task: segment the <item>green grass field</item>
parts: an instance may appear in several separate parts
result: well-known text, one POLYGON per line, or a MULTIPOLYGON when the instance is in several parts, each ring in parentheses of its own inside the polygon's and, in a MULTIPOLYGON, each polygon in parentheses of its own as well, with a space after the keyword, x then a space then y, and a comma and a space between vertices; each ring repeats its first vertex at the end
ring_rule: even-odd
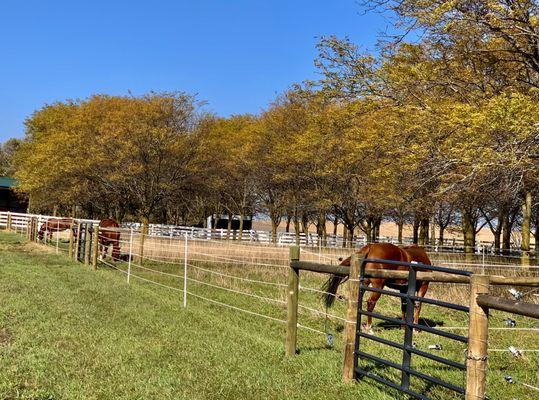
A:
MULTIPOLYGON (((284 324, 247 314, 189 297, 187 309, 182 307, 181 293, 135 279, 127 286, 125 274, 105 266, 96 272, 40 245, 28 243, 17 235, 0 232, 0 399, 324 399, 363 399, 376 400, 397 398, 398 394, 368 380, 351 384, 341 384, 342 352, 339 321, 331 323, 328 329, 336 333, 335 349, 327 349, 324 336, 304 329, 299 332, 299 354, 293 358, 284 357, 284 324)), ((539 393, 520 384, 534 384, 539 353, 525 353, 524 357, 515 360, 507 353, 491 353, 488 391, 490 399, 535 399, 539 393), (505 383, 504 374, 511 374, 515 384, 505 383)), ((286 315, 283 307, 190 282, 190 292, 281 319, 286 315)), ((539 348, 538 331, 492 331, 490 347, 502 349, 510 345, 531 349, 539 348)), ((414 339, 419 347, 426 350, 429 344, 441 343, 444 349, 436 354, 463 361, 463 346, 422 333, 414 339)), ((463 385, 463 373, 446 369, 429 361, 417 360, 413 367, 457 384, 463 385)), ((423 316, 431 321, 443 321, 446 326, 464 326, 467 317, 443 311, 434 307, 424 307, 423 316)), ((446 391, 414 381, 417 390, 439 399, 459 398, 446 391)), ((137 275, 179 288, 182 284, 176 278, 139 270, 137 275)), ((365 343, 366 351, 398 360, 400 353, 377 344, 365 343)), ((311 313, 301 313, 299 322, 324 331, 324 320, 311 313)), ((390 299, 381 298, 378 310, 396 316, 400 306, 390 299)), ((401 340, 402 331, 381 329, 376 333, 390 340, 401 340)), ((302 294, 303 304, 319 309, 316 294, 302 294)), ((321 277, 306 275, 301 283, 319 288, 321 277)), ((253 294, 271 296, 271 289, 254 285, 250 290, 253 294)), ((225 285, 225 281, 197 272, 195 278, 225 285)), ((503 327, 504 313, 498 313, 491 323, 492 327, 503 327)), ((373 366, 376 373, 397 378, 397 372, 373 366)), ((178 272, 178 266, 144 264, 148 267, 178 272)), ((520 327, 538 326, 536 321, 518 318, 520 327)), ((280 282, 285 277, 276 272, 271 278, 280 282)), ((275 297, 284 299, 283 291, 278 288, 275 297)), ((342 305, 333 312, 342 315, 344 309, 342 305)), ((252 278, 269 275, 259 271, 252 278)))

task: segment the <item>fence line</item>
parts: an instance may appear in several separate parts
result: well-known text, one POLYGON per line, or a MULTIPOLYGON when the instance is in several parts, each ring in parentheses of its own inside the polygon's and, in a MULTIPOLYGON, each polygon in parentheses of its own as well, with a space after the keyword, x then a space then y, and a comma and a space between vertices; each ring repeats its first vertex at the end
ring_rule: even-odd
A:
MULTIPOLYGON (((148 235, 153 237, 170 238, 188 236, 192 239, 200 240, 223 239, 232 239, 239 240, 240 236, 237 231, 228 231, 224 229, 212 229, 170 225, 150 224, 148 235)), ((326 237, 320 237, 315 233, 300 233, 300 245, 306 247, 317 247, 338 248, 347 243, 341 235, 326 235, 326 237)), ((44 216, 46 215, 0 212, 0 227, 6 227, 8 222, 8 215, 13 228, 25 228, 28 221, 31 217, 38 218, 39 223, 49 219, 61 219, 66 217, 44 216)), ((241 238, 242 243, 250 242, 266 245, 271 248, 274 244, 271 240, 271 233, 267 231, 251 231, 243 231, 241 238)), ((454 239, 445 239, 444 244, 432 245, 425 244, 425 248, 430 248, 434 253, 439 253, 445 249, 451 250, 452 253, 464 251, 464 239, 454 239)), ((277 232, 277 246, 290 246, 296 244, 296 235, 292 232, 277 232)), ((474 253, 487 255, 494 252, 493 242, 477 240, 474 253)), ((360 247, 368 243, 365 236, 354 236, 351 247, 360 247)), ((379 241, 397 244, 399 242, 393 237, 379 237, 379 241)), ((99 220, 83 219, 75 219, 75 221, 85 223, 98 224, 99 220)), ((140 228, 140 223, 125 223, 123 228, 140 228)), ((520 248, 513 242, 510 252, 520 252, 520 248)), ((411 237, 405 237, 402 244, 408 244, 412 243, 411 237)))

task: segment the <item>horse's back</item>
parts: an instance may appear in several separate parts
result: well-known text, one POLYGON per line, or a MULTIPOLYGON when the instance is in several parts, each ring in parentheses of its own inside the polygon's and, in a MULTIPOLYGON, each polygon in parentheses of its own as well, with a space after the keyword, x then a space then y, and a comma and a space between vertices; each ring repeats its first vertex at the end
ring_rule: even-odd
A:
POLYGON ((411 261, 413 261, 427 265, 432 265, 431 261, 426 252, 425 249, 419 246, 414 244, 414 245, 405 246, 401 249, 407 253, 411 261))
MULTIPOLYGON (((390 243, 373 243, 365 246, 357 252, 360 255, 362 255, 370 259, 378 259, 394 261, 406 261, 405 256, 400 248, 390 243)), ((368 263, 367 267, 377 269, 400 269, 403 268, 397 265, 380 263, 368 263)))
POLYGON ((107 218, 100 221, 99 225, 100 231, 100 239, 103 241, 110 241, 117 242, 120 238, 120 232, 113 228, 120 228, 119 223, 115 219, 111 218, 107 218))
POLYGON ((99 224, 99 227, 102 228, 119 228, 120 226, 118 222, 115 219, 111 218, 105 218, 107 219, 102 219, 99 224))

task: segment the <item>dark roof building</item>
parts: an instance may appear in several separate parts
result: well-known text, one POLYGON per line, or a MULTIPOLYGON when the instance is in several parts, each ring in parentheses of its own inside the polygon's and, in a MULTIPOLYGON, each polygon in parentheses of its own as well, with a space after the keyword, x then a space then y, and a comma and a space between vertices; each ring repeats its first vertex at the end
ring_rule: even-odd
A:
POLYGON ((8 211, 22 213, 26 213, 28 206, 28 199, 24 196, 16 193, 14 189, 17 184, 16 179, 8 177, 0 177, 0 211, 8 211))

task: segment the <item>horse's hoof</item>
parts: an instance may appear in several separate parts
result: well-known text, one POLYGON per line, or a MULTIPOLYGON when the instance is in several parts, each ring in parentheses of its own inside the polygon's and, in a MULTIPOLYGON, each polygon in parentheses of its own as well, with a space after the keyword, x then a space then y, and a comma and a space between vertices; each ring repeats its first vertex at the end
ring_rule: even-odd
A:
POLYGON ((415 328, 414 331, 414 333, 421 333, 424 332, 420 329, 415 328))
POLYGON ((374 334, 374 330, 373 330, 372 326, 370 327, 364 324, 362 324, 363 331, 368 334, 372 335, 374 334))

